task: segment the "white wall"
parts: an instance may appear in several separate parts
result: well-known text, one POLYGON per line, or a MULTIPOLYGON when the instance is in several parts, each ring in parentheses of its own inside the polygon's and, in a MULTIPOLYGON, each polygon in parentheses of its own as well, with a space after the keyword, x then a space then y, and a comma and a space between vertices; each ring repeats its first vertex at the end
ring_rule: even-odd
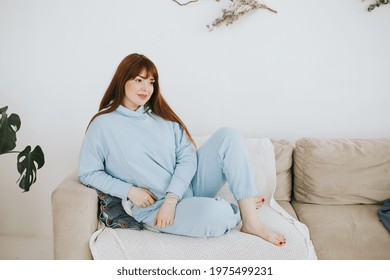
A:
POLYGON ((163 93, 174 109, 182 118, 194 135, 206 135, 224 125, 239 129, 244 136, 266 136, 294 141, 304 136, 365 138, 376 137, 390 137, 390 76, 389 72, 390 52, 390 4, 370 12, 365 11, 369 3, 358 0, 293 0, 265 1, 268 5, 277 10, 277 14, 259 10, 231 25, 208 32, 206 28, 228 3, 208 0, 182 7, 169 0, 117 0, 113 1, 91 0, 35 0, 0 0, 0 107, 9 105, 9 113, 15 112, 22 118, 22 126, 18 134, 18 148, 22 149, 27 145, 41 145, 46 157, 46 165, 38 173, 38 181, 28 193, 22 193, 15 183, 18 177, 15 154, 0 156, 0 178, 2 193, 0 197, 0 235, 34 236, 51 239, 51 218, 50 195, 53 190, 77 165, 79 147, 88 121, 96 111, 101 98, 120 60, 129 53, 140 52, 150 57, 159 68, 163 93))

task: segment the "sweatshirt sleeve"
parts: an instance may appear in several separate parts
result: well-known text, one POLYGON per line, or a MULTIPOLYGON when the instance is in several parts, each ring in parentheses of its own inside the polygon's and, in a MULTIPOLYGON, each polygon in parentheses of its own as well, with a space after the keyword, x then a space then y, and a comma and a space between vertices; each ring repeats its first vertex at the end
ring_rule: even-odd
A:
POLYGON ((128 192, 132 185, 119 179, 115 178, 107 173, 105 170, 105 159, 108 152, 107 146, 105 143, 104 135, 101 130, 98 124, 94 121, 89 127, 84 137, 81 147, 79 159, 79 179, 82 184, 93 187, 103 192, 122 199, 127 199, 128 192))
POLYGON ((183 128, 177 123, 173 121, 173 127, 175 135, 176 149, 176 164, 174 172, 170 183, 168 187, 166 193, 170 192, 176 194, 180 200, 190 184, 193 177, 196 171, 197 167, 197 157, 195 148, 190 141, 187 136, 183 128))

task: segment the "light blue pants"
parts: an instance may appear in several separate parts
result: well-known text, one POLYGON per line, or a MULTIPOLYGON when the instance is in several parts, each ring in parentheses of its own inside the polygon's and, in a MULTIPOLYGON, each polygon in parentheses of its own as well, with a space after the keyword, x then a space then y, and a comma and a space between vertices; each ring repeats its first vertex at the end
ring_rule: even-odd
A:
POLYGON ((254 196, 257 194, 252 171, 245 143, 239 133, 232 129, 228 128, 222 128, 210 137, 197 151, 198 163, 198 168, 191 183, 192 193, 182 199, 177 206, 173 225, 165 228, 153 227, 154 220, 160 206, 163 201, 157 201, 155 207, 143 221, 145 224, 162 232, 195 237, 203 237, 220 236, 237 226, 241 219, 238 207, 229 203, 223 199, 215 197, 223 185, 228 182, 230 190, 233 194, 236 200, 254 196))

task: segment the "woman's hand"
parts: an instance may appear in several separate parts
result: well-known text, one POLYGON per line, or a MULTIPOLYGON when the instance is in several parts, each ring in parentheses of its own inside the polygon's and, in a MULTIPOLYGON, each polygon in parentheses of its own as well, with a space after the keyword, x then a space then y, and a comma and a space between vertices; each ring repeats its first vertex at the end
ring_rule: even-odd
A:
POLYGON ((163 228, 167 227, 173 224, 176 208, 176 204, 174 203, 164 202, 160 208, 158 212, 154 221, 154 225, 158 227, 163 228))
POLYGON ((177 195, 173 193, 169 192, 168 191, 165 198, 163 203, 158 212, 154 221, 154 225, 161 228, 164 228, 173 224, 176 208, 176 206, 179 201, 179 199, 177 195))
POLYGON ((130 199, 131 203, 140 208, 144 208, 154 204, 155 200, 157 199, 155 195, 148 190, 144 188, 134 186, 132 187, 131 187, 128 193, 128 198, 130 199))

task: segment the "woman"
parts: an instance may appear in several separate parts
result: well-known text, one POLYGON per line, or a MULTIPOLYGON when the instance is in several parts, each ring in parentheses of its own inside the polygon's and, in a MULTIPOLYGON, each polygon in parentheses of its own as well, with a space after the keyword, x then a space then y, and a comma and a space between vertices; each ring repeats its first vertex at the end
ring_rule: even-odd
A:
POLYGON ((283 236, 272 231, 261 223, 258 218, 256 209, 265 200, 257 195, 253 177, 245 145, 239 134, 232 129, 224 128, 219 130, 204 144, 197 150, 188 129, 163 98, 160 91, 157 69, 152 61, 140 54, 131 54, 122 60, 100 104, 99 112, 92 118, 88 128, 81 148, 79 178, 82 183, 119 198, 130 200, 132 216, 138 221, 144 223, 149 227, 167 233, 197 237, 219 236, 234 228, 242 220, 242 232, 258 236, 278 246, 286 244, 283 236), (226 181, 238 203, 239 208, 215 196, 226 181))

